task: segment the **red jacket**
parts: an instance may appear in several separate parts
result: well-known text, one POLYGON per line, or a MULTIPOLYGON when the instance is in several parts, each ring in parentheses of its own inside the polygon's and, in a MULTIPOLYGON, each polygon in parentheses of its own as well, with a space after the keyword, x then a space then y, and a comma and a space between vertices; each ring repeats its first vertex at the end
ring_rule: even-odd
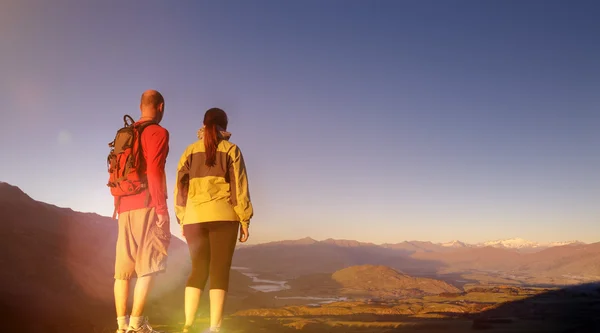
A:
POLYGON ((168 215, 166 178, 165 171, 165 165, 169 150, 169 132, 164 128, 159 125, 150 125, 143 130, 141 138, 142 151, 145 163, 145 171, 148 181, 148 188, 139 194, 121 197, 118 213, 147 207, 155 207, 157 215, 168 215), (147 198, 148 190, 150 195, 150 200, 148 206, 144 205, 147 198))

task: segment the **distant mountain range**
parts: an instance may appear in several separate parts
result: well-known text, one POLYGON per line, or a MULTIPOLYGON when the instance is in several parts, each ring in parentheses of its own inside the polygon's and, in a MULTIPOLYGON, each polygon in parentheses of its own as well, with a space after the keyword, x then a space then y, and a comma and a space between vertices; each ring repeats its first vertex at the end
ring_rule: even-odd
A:
POLYGON ((455 274, 478 281, 499 281, 503 283, 544 285, 549 284, 558 285, 600 280, 600 243, 587 244, 577 241, 542 245, 518 239, 514 239, 471 245, 456 241, 442 244, 420 241, 407 241, 399 243, 379 245, 355 241, 328 239, 320 242, 309 237, 297 240, 289 240, 242 247, 234 256, 234 265, 247 267, 257 272, 280 275, 285 278, 295 278, 306 274, 329 273, 348 267, 359 265, 385 265, 408 275, 419 276, 435 276, 455 274))
POLYGON ((487 247, 487 246, 499 248, 518 249, 540 249, 558 246, 570 245, 575 244, 584 244, 586 243, 577 240, 557 242, 545 243, 539 243, 530 241, 520 238, 509 238, 511 239, 506 239, 490 241, 485 242, 476 244, 469 244, 456 240, 452 242, 437 244, 446 247, 456 247, 460 248, 469 247, 487 247))
POLYGON ((457 240, 444 243, 435 243, 428 241, 405 241, 398 243, 385 243, 380 245, 369 242, 362 242, 354 240, 333 239, 331 238, 321 241, 316 240, 310 237, 306 237, 301 239, 277 241, 259 244, 247 245, 243 247, 249 247, 259 245, 297 245, 326 244, 330 244, 343 247, 354 247, 377 246, 393 249, 402 249, 411 252, 443 252, 449 249, 472 248, 495 247, 493 248, 512 249, 526 252, 539 251, 552 247, 570 245, 585 245, 586 243, 577 240, 545 243, 539 243, 530 241, 520 238, 515 238, 496 240, 473 244, 471 244, 457 240))

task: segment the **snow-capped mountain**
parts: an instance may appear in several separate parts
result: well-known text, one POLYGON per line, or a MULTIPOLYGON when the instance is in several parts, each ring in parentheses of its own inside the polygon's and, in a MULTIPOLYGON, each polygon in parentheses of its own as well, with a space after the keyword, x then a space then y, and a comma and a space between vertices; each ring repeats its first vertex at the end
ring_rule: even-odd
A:
POLYGON ((565 241, 546 243, 539 243, 522 239, 524 238, 515 238, 496 240, 475 244, 469 244, 456 240, 444 243, 438 243, 437 245, 447 248, 481 247, 485 247, 490 246, 490 247, 523 250, 540 250, 551 247, 569 245, 586 244, 580 241, 565 241))
POLYGON ((551 247, 557 246, 572 245, 583 245, 586 243, 579 241, 578 241, 574 240, 576 241, 572 241, 554 242, 546 244, 546 246, 551 247))
POLYGON ((455 240, 445 243, 441 243, 440 245, 444 247, 448 247, 459 248, 467 247, 467 245, 466 244, 462 242, 457 240, 455 240))
POLYGON ((512 239, 497 240, 485 242, 477 245, 483 247, 487 246, 505 248, 519 249, 524 248, 537 248, 542 246, 541 244, 520 238, 510 238, 512 239))

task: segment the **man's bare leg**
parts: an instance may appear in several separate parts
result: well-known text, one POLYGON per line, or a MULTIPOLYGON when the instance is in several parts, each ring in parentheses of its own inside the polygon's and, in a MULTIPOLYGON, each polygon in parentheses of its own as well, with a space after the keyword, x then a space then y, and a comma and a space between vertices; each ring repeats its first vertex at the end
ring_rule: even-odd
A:
POLYGON ((115 279, 114 288, 115 308, 116 306, 117 321, 119 332, 127 329, 129 325, 129 316, 126 315, 127 311, 127 305, 129 289, 130 284, 129 280, 123 280, 115 279))
POLYGON ((145 318, 142 316, 144 309, 147 297, 153 281, 153 275, 146 275, 148 276, 138 277, 134 290, 133 303, 129 326, 130 329, 138 329, 145 324, 145 318))
POLYGON ((140 277, 137 279, 134 291, 134 296, 131 317, 140 317, 142 316, 147 297, 153 281, 153 275, 148 275, 146 276, 140 277))
POLYGON ((116 279, 114 286, 114 292, 116 311, 117 317, 123 317, 127 315, 127 304, 129 289, 129 280, 122 280, 116 279))

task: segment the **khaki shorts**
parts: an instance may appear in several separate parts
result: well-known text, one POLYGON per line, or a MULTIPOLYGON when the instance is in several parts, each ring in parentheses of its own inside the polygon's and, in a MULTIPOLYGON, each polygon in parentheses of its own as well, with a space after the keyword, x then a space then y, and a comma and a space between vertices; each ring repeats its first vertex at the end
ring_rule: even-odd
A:
POLYGON ((157 224, 158 218, 154 208, 145 208, 119 213, 118 223, 118 234, 116 247, 115 273, 114 278, 120 280, 128 280, 134 277, 140 277, 154 273, 166 271, 167 265, 167 253, 171 236, 169 223, 165 223, 161 228, 157 224))

